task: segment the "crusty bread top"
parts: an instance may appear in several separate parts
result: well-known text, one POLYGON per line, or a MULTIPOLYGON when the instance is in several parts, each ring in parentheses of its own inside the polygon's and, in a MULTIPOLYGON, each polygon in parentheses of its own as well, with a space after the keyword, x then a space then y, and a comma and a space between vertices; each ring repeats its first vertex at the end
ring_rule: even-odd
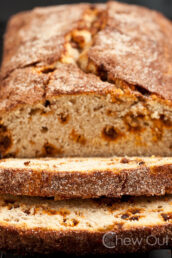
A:
POLYGON ((83 18, 83 12, 90 6, 87 4, 80 4, 76 5, 66 5, 50 7, 40 8, 36 8, 32 11, 20 13, 12 17, 8 24, 7 31, 5 38, 4 53, 4 57, 2 65, 2 73, 5 77, 9 72, 14 70, 18 68, 21 68, 37 63, 44 65, 50 64, 58 60, 61 56, 64 51, 65 35, 78 25, 78 21, 83 18))
POLYGON ((156 93, 167 99, 172 99, 172 39, 171 41, 172 33, 172 23, 163 17, 159 12, 151 11, 145 8, 114 2, 109 2, 107 5, 107 20, 106 27, 96 35, 94 45, 89 51, 88 55, 91 61, 93 61, 101 70, 105 70, 110 78, 119 78, 131 84, 140 86, 149 92, 156 93))
POLYGON ((96 91, 100 94, 105 94, 109 92, 113 93, 115 95, 122 95, 124 94, 122 90, 116 88, 111 84, 107 82, 102 82, 98 77, 93 74, 88 74, 88 75, 81 70, 74 64, 66 64, 58 63, 55 70, 50 74, 39 72, 39 69, 29 67, 22 69, 17 69, 12 72, 9 76, 2 81, 0 93, 0 110, 9 110, 15 107, 19 104, 32 104, 45 101, 47 99, 63 94, 92 93, 96 92, 96 91))
POLYGON ((172 58, 172 44, 171 40, 172 30, 172 25, 168 20, 158 13, 144 8, 111 2, 106 5, 92 5, 88 4, 72 5, 39 8, 13 16, 9 22, 5 36, 4 51, 4 55, 1 70, 0 110, 10 109, 19 104, 31 104, 38 102, 45 101, 49 97, 56 95, 80 92, 81 93, 87 92, 102 93, 107 86, 113 93, 115 86, 124 89, 126 85, 132 92, 139 87, 132 88, 133 84, 142 88, 137 92, 145 93, 154 93, 168 100, 172 100, 172 66, 171 62, 172 58), (94 77, 81 71, 82 66, 78 64, 79 57, 84 53, 87 57, 89 62, 99 70, 94 77), (103 73, 107 74, 106 80, 110 82, 101 82, 98 77, 103 73), (120 80, 121 85, 116 86, 116 80, 120 80), (80 35, 75 32, 80 31, 80 35))
POLYGON ((19 104, 32 104, 36 102, 42 101, 44 97, 45 87, 45 86, 48 81, 48 76, 45 74, 39 74, 35 72, 34 72, 33 68, 29 67, 26 67, 28 68, 14 70, 8 77, 1 82, 0 99, 1 99, 0 106, 0 110, 7 110, 11 109, 19 104))
POLYGON ((99 94, 104 94, 109 92, 107 91, 112 91, 117 94, 122 94, 122 90, 114 89, 113 85, 107 82, 102 82, 98 77, 93 74, 87 74, 85 73, 74 64, 63 64, 59 63, 56 67, 57 68, 53 73, 46 88, 46 97, 48 98, 61 94, 67 94, 86 93, 90 93, 99 92, 99 94))

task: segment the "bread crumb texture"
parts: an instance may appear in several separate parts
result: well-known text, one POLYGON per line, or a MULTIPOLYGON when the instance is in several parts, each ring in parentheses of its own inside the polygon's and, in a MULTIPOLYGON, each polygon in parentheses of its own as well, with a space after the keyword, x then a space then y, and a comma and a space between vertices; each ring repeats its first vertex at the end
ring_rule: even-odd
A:
POLYGON ((147 197, 143 198, 139 197, 129 197, 125 200, 112 199, 100 198, 102 199, 74 200, 58 201, 42 198, 37 198, 17 197, 9 195, 1 195, 0 200, 0 226, 14 226, 17 228, 34 229, 38 228, 47 230, 62 231, 67 231, 72 228, 74 230, 91 231, 95 232, 112 230, 115 231, 140 228, 149 226, 150 228, 159 225, 164 225, 172 222, 172 200, 170 196, 164 197, 154 197, 156 198, 147 197), (120 224, 120 228, 117 226, 120 224))

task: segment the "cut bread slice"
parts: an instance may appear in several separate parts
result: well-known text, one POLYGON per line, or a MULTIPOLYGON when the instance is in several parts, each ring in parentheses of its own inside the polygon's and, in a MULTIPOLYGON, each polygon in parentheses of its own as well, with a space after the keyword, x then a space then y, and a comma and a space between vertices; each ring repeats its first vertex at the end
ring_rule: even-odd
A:
POLYGON ((143 251, 159 248, 167 248, 172 246, 171 237, 172 239, 172 196, 160 198, 131 198, 123 201, 108 199, 55 201, 38 198, 16 197, 15 196, 0 196, 0 249, 10 250, 27 253, 50 253, 60 251, 70 253, 84 254, 87 253, 119 253, 143 251))
POLYGON ((83 4, 41 8, 15 15, 8 24, 4 45, 4 56, 1 69, 0 94, 0 153, 2 157, 15 157, 30 158, 50 156, 56 157, 83 156, 124 156, 148 156, 152 155, 167 156, 172 156, 172 64, 172 45, 171 41, 172 27, 171 23, 159 13, 140 7, 112 2, 104 5, 97 5, 83 4))
POLYGON ((94 198, 102 196, 111 197, 119 197, 123 195, 163 195, 167 193, 172 193, 172 158, 157 158, 153 157, 149 158, 121 158, 70 158, 50 159, 46 158, 42 159, 12 159, 0 160, 0 193, 7 194, 49 197, 55 197, 55 199, 78 198, 94 198))

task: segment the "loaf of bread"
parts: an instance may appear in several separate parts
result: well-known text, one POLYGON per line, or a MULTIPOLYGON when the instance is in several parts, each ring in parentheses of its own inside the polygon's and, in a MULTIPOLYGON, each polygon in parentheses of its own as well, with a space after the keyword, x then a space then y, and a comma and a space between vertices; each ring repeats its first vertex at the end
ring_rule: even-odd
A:
POLYGON ((166 156, 172 156, 172 43, 171 39, 172 31, 172 23, 157 12, 143 8, 115 2, 110 2, 104 5, 96 5, 84 4, 39 8, 13 16, 8 25, 4 45, 4 55, 1 69, 0 90, 0 153, 2 157, 22 157, 29 158, 50 156, 54 157, 83 156, 110 156, 114 155, 143 156, 155 155, 166 156))
POLYGON ((71 253, 83 254, 88 253, 120 253, 140 251, 145 251, 158 248, 167 248, 172 246, 171 237, 172 239, 172 197, 156 198, 132 198, 121 201, 109 199, 55 201, 32 197, 32 198, 8 196, 0 196, 0 248, 25 253, 50 253, 60 251, 71 253))
POLYGON ((172 158, 145 158, 66 158, 52 159, 48 158, 40 159, 12 159, 0 160, 0 193, 3 194, 26 195, 31 196, 54 197, 56 199, 79 198, 97 198, 102 196, 111 197, 120 197, 124 195, 163 195, 167 193, 172 194, 172 158))

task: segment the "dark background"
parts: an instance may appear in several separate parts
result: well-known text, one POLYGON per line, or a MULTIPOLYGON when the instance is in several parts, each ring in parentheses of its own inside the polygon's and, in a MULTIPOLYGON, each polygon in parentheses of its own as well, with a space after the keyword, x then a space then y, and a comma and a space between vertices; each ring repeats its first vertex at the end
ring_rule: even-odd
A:
MULTIPOLYGON (((64 4, 75 3, 84 2, 84 1, 80 0, 76 0, 72 1, 68 0, 0 0, 0 19, 1 21, 5 21, 9 16, 15 13, 23 10, 27 10, 32 8, 35 6, 42 6, 49 5, 64 4)), ((150 7, 151 8, 156 9, 162 12, 167 16, 172 19, 172 0, 122 0, 125 2, 129 3, 138 4, 150 7)), ((85 0, 86 3, 87 2, 93 3, 96 2, 106 2, 102 0, 89 1, 85 0)), ((121 2, 123 1, 118 0, 121 2)))
MULTIPOLYGON (((1 61, 2 49, 2 44, 3 36, 5 29, 6 23, 9 17, 14 14, 21 11, 31 9, 36 6, 45 6, 47 5, 66 4, 83 2, 85 1, 79 0, 72 1, 68 0, 0 0, 0 59, 1 61)), ((147 7, 158 10, 163 13, 169 18, 172 19, 172 0, 124 0, 124 2, 141 5, 147 6, 147 7)), ((141 254, 125 255, 121 255, 113 256, 115 255, 106 256, 106 257, 111 258, 109 257, 118 258, 137 258, 135 257, 144 258, 169 258, 171 257, 170 253, 166 251, 161 250, 157 252, 155 251, 154 251, 148 254, 141 254)), ((10 254, 0 253, 0 258, 13 258, 13 254, 10 254)), ((86 2, 94 3, 95 2, 106 2, 102 0, 88 1, 90 0, 84 2, 86 2)), ((57 254, 52 257, 64 257, 66 256, 59 254, 57 254)), ((101 257, 99 256, 94 256, 94 258, 96 258, 101 257)), ((74 258, 74 256, 70 256, 70 258, 74 258)), ((90 258, 91 256, 87 256, 87 258, 90 258)), ((104 257, 105 258, 105 256, 100 256, 103 258, 104 257)))

